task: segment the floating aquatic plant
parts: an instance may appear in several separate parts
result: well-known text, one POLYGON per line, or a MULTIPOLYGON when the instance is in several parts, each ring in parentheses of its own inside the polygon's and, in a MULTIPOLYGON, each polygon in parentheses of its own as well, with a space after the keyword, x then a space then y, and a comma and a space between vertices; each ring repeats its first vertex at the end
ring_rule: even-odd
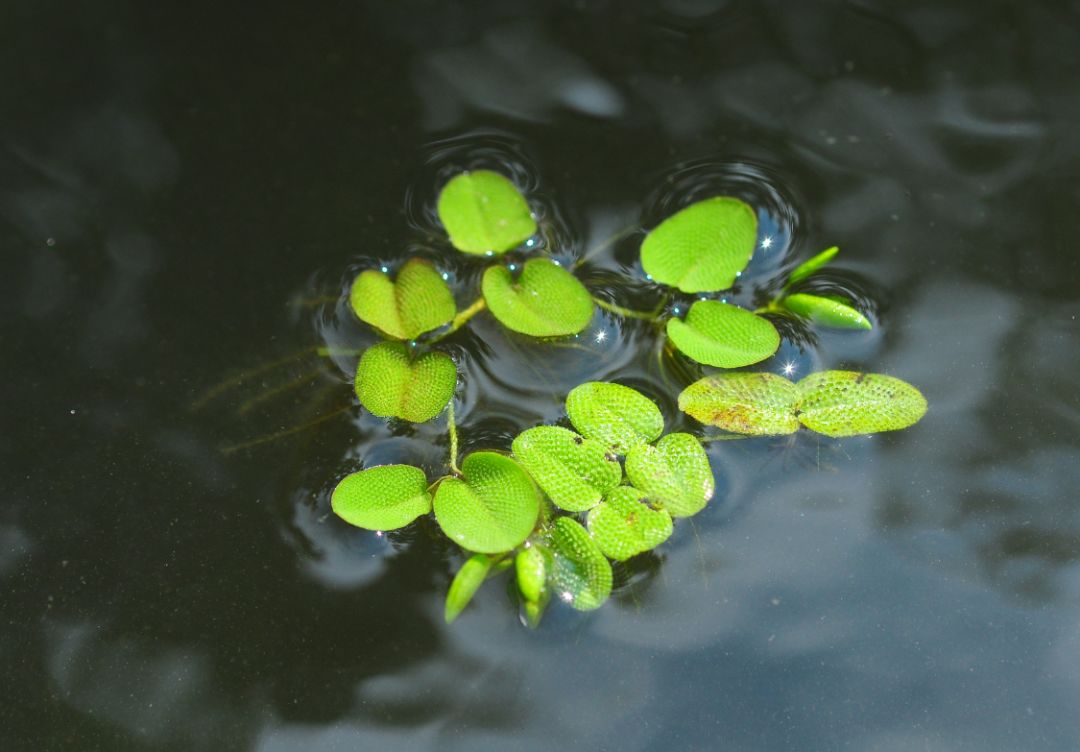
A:
MULTIPOLYGON (((795 316, 816 325, 865 330, 873 325, 850 299, 807 291, 804 285, 839 253, 835 246, 794 267, 766 305, 753 312, 720 298, 749 263, 757 241, 757 213, 738 197, 714 196, 682 208, 646 234, 641 245, 642 268, 654 284, 699 296, 681 319, 679 306, 645 315, 595 298, 574 272, 525 243, 540 230, 526 199, 510 179, 489 169, 459 173, 447 182, 437 200, 437 213, 453 249, 483 258, 471 303, 459 310, 445 277, 431 261, 412 258, 395 271, 366 269, 355 278, 348 299, 355 314, 385 339, 361 353, 354 385, 361 407, 378 416, 422 424, 446 411, 450 451, 444 472, 431 478, 420 468, 399 464, 368 467, 341 479, 330 500, 334 513, 349 524, 376 531, 397 529, 431 513, 444 534, 467 554, 448 591, 444 614, 447 622, 457 619, 486 580, 510 569, 526 623, 535 626, 552 599, 586 612, 600 607, 610 596, 613 580, 611 561, 624 561, 663 545, 681 519, 703 512, 716 495, 714 474, 700 436, 684 431, 665 433, 665 418, 655 400, 624 383, 591 381, 575 386, 565 396, 565 425, 539 425, 523 430, 506 446, 471 452, 459 465, 453 403, 458 368, 441 343, 484 311, 509 331, 544 342, 575 336, 587 327, 598 304, 613 312, 649 320, 670 345, 659 353, 680 352, 694 368, 740 369, 771 358, 782 341, 774 317, 795 316)), ((700 424, 747 437, 792 434, 802 427, 833 438, 895 430, 915 424, 926 411, 926 401, 916 388, 892 376, 826 370, 793 382, 775 373, 721 370, 685 382, 677 407, 700 424)))

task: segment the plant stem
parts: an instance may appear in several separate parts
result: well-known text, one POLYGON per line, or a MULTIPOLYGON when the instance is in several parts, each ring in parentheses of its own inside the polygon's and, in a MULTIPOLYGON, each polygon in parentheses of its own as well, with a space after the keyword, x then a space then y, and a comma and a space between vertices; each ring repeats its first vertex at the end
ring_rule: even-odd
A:
POLYGON ((457 464, 458 446, 458 438, 454 413, 453 397, 451 399, 448 405, 447 417, 449 437, 449 466, 452 473, 456 476, 461 476, 462 474, 457 464))
POLYGON ((719 434, 700 437, 699 441, 702 443, 707 443, 715 441, 738 440, 749 438, 749 435, 737 434, 719 434))
POLYGON ((472 318, 486 308, 486 301, 481 297, 476 300, 466 308, 458 313, 451 322, 447 330, 429 340, 429 344, 433 344, 451 335, 467 323, 472 318))
POLYGON ((613 304, 593 296, 594 303, 603 309, 626 318, 632 318, 651 321, 655 320, 657 313, 636 311, 613 304))

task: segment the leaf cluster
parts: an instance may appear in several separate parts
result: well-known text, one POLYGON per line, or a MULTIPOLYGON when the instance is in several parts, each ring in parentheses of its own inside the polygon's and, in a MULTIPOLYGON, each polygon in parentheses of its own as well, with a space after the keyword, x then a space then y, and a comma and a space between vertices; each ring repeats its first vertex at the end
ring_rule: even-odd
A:
POLYGON ((525 430, 512 441, 512 453, 476 451, 465 457, 460 473, 444 475, 429 485, 421 469, 405 465, 375 466, 347 476, 335 489, 331 501, 334 512, 350 524, 374 530, 397 529, 430 512, 443 532, 470 555, 452 583, 446 605, 447 621, 458 615, 486 577, 499 571, 498 562, 513 560, 517 589, 528 621, 535 624, 553 595, 578 610, 597 609, 609 596, 612 583, 611 560, 622 561, 661 545, 673 532, 673 518, 692 516, 703 510, 714 494, 714 477, 701 441, 685 432, 663 435, 664 421, 657 404, 633 388, 613 383, 589 382, 572 389, 565 402, 571 428, 546 424, 525 430))
MULTIPOLYGON (((509 178, 489 170, 462 172, 446 182, 436 206, 450 245, 486 265, 471 296, 451 289, 446 275, 427 259, 410 258, 392 276, 387 268, 364 270, 353 281, 349 298, 352 310, 384 338, 359 357, 354 388, 361 405, 375 416, 429 422, 449 406, 450 454, 446 473, 430 480, 420 468, 404 465, 369 466, 342 479, 331 496, 332 511, 351 525, 378 531, 398 529, 430 513, 447 538, 468 553, 446 596, 445 618, 455 620, 485 580, 510 569, 526 622, 535 626, 553 597, 583 612, 600 607, 612 592, 612 561, 624 561, 658 547, 672 535, 675 520, 702 512, 715 494, 715 478, 700 438, 684 431, 664 434, 665 421, 655 401, 619 383, 586 382, 566 395, 566 425, 538 425, 520 432, 507 451, 472 451, 458 467, 452 407, 458 368, 439 343, 485 309, 510 332, 543 339, 575 335, 589 325, 598 302, 571 270, 533 250, 539 227, 527 200, 509 178)), ((651 319, 659 336, 690 360, 711 368, 734 369, 759 363, 776 353, 782 339, 771 318, 794 315, 825 326, 868 330, 873 324, 849 299, 807 292, 804 283, 838 254, 832 247, 792 269, 776 297, 754 312, 721 299, 749 263, 758 237, 755 209, 736 197, 714 196, 682 208, 647 233, 641 245, 641 266, 652 282, 697 297, 684 313, 643 315, 606 303, 610 311, 651 319)), ((741 435, 783 435, 803 427, 833 437, 900 429, 916 423, 926 411, 926 401, 915 387, 890 376, 826 370, 795 383, 772 373, 718 372, 689 383, 679 396, 678 408, 703 424, 741 435)))

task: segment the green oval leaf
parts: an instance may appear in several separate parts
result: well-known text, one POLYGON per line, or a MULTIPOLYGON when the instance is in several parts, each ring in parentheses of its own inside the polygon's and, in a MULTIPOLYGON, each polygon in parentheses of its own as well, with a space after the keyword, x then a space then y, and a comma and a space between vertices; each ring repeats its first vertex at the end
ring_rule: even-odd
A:
POLYGON ((501 174, 486 169, 458 174, 443 187, 437 202, 437 212, 454 246, 464 252, 474 254, 498 254, 513 248, 537 232, 537 226, 526 201, 513 183, 501 174))
POLYGON ((348 523, 366 529, 380 531, 393 530, 403 527, 419 517, 431 511, 431 497, 427 490, 428 485, 424 472, 418 468, 406 465, 385 465, 369 468, 349 475, 340 481, 331 496, 331 507, 335 514, 348 523))
POLYGON ((703 447, 697 437, 684 433, 674 433, 663 437, 655 446, 639 445, 630 450, 626 458, 626 473, 632 484, 646 494, 652 504, 663 506, 674 518, 691 516, 701 511, 713 496, 715 484, 713 474, 703 447))
POLYGON ((569 517, 560 517, 555 521, 551 536, 553 556, 551 579, 553 588, 560 599, 577 610, 586 611, 595 609, 602 605, 610 595, 612 584, 612 572, 610 564, 595 542, 581 525, 569 517))
POLYGON ((648 234, 642 244, 641 257, 643 268, 654 280, 689 293, 718 291, 731 287, 738 273, 746 267, 756 246, 757 218, 753 209, 743 201, 729 197, 713 197, 690 205, 665 220, 648 234))
POLYGON ((687 356, 700 363, 723 368, 736 368, 759 362, 771 356, 779 348, 780 338, 774 326, 766 319, 737 306, 710 300, 696 301, 690 308, 685 321, 670 319, 667 323, 667 334, 674 345, 687 356))
POLYGON ((525 623, 533 629, 539 625, 544 611, 550 599, 550 590, 548 582, 553 566, 553 558, 549 549, 545 546, 533 543, 520 551, 515 560, 515 564, 518 587, 522 597, 522 609, 525 623))
POLYGON ((622 561, 654 548, 671 536, 673 525, 671 515, 666 509, 654 509, 645 504, 645 493, 630 486, 619 486, 608 493, 603 502, 588 512, 587 521, 588 530, 602 552, 611 559, 622 561))
POLYGON ((476 592, 483 583, 494 562, 491 556, 483 554, 475 554, 465 561, 452 581, 446 597, 444 609, 444 618, 447 623, 453 622, 469 603, 476 592))
POLYGON ((568 395, 566 401, 567 413, 574 427, 586 438, 593 439, 621 453, 636 445, 653 441, 662 433, 664 424, 663 417, 655 403, 634 389, 619 384, 599 382, 586 382, 574 388, 568 395))
POLYGON ((586 511, 600 502, 605 492, 619 484, 623 471, 617 460, 608 456, 607 445, 584 438, 566 428, 551 426, 538 426, 525 431, 514 439, 512 448, 516 457, 558 507, 571 512, 586 511))
POLYGON ((793 383, 778 375, 770 373, 744 373, 717 374, 700 379, 689 386, 679 395, 678 407, 703 424, 715 426, 734 433, 753 435, 780 435, 794 433, 799 426, 796 410, 800 392, 793 383))
POLYGON ((509 269, 503 266, 492 266, 485 271, 482 280, 482 290, 487 306, 498 321, 513 331, 536 337, 554 337, 578 333, 587 326, 593 315, 593 301, 587 289, 569 272, 548 259, 530 259, 525 264, 516 282, 509 269))
POLYGON ((861 312, 841 300, 801 293, 784 297, 779 303, 785 308, 816 323, 837 328, 857 329, 868 330, 872 329, 872 324, 861 312))
POLYGON ((399 271, 395 282, 388 275, 378 270, 367 270, 358 275, 351 288, 350 303, 358 318, 394 338, 408 340, 448 323, 456 313, 456 307, 452 293, 440 274, 432 264, 420 259, 409 259, 399 271))
POLYGON ((839 252, 839 248, 834 246, 819 253, 799 265, 790 273, 787 284, 790 286, 806 278, 825 265, 835 257, 839 252))
POLYGON ((540 602, 547 596, 547 582, 551 569, 552 562, 550 552, 543 546, 535 544, 522 549, 515 558, 515 569, 518 586, 523 598, 527 601, 540 602))
POLYGON ((902 429, 914 425, 927 411, 927 402, 918 389, 902 380, 882 374, 869 374, 847 371, 823 371, 806 376, 796 384, 801 397, 798 418, 806 427, 831 437, 840 437, 902 429))
POLYGON ((540 496, 530 477, 520 465, 510 458, 494 452, 482 451, 468 455, 462 465, 463 478, 446 478, 440 483, 434 499, 434 511, 439 525, 450 538, 465 549, 480 553, 500 553, 510 550, 524 542, 535 526, 540 509, 540 496))
POLYGON ((355 382, 355 391, 362 405, 373 414, 380 417, 396 417, 415 423, 425 422, 439 414, 453 396, 456 383, 456 367, 452 359, 443 352, 431 351, 414 358, 406 345, 395 342, 382 342, 365 351, 358 365, 355 382))

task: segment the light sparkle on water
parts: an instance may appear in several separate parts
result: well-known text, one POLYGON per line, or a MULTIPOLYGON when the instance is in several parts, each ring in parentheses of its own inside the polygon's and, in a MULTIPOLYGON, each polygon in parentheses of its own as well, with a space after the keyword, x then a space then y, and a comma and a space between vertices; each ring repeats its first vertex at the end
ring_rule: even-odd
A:
POLYGON ((789 376, 793 374, 796 370, 796 365, 794 361, 788 361, 783 364, 782 368, 782 372, 785 376, 789 376))
POLYGON ((771 236, 767 236, 761 241, 761 246, 762 250, 766 250, 770 249, 773 244, 773 239, 771 236))

